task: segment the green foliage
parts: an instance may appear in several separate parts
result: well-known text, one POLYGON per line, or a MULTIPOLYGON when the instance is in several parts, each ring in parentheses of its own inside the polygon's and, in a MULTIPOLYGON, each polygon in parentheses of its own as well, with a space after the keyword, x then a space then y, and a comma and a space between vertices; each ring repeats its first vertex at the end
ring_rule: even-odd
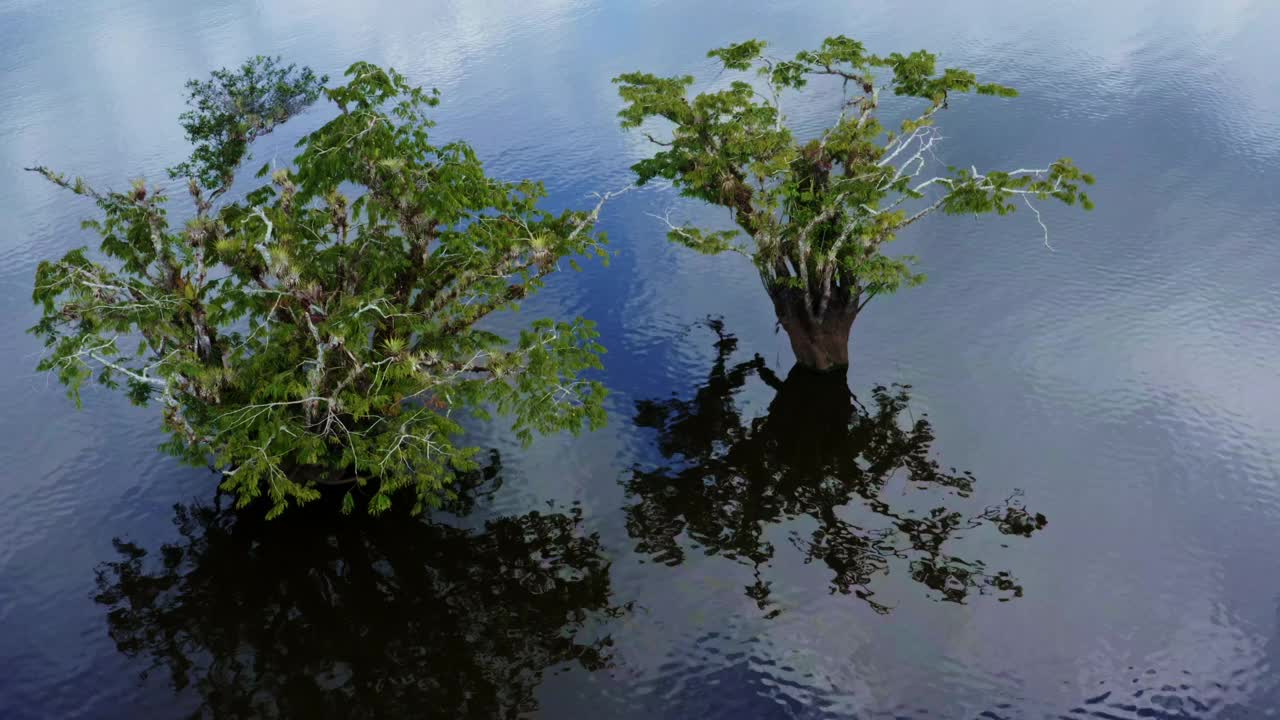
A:
POLYGON ((281 66, 279 58, 258 56, 247 61, 235 72, 224 68, 212 73, 210 79, 204 81, 192 80, 187 83, 189 110, 179 118, 188 138, 195 146, 191 159, 170 170, 171 176, 177 178, 195 177, 207 190, 229 185, 229 179, 242 162, 249 159, 248 147, 256 138, 269 132, 316 101, 321 95, 328 76, 316 76, 310 68, 297 69, 294 65, 281 66))
POLYGON ((747 255, 747 250, 743 248, 742 243, 736 242, 742 234, 736 230, 716 231, 707 231, 693 226, 673 227, 668 236, 672 242, 683 245, 700 253, 713 255, 728 251, 735 251, 747 255))
POLYGON ((742 71, 748 70, 755 61, 760 57, 766 46, 764 42, 757 40, 749 40, 742 43, 731 45, 724 48, 714 49, 708 52, 707 57, 719 59, 726 68, 742 71))
POLYGON ((776 302, 796 298, 797 310, 819 324, 829 311, 846 318, 860 310, 870 298, 923 280, 910 270, 910 259, 886 257, 883 247, 903 229, 933 212, 1007 214, 1019 204, 1051 199, 1090 209, 1093 203, 1080 188, 1094 181, 1065 158, 1038 169, 985 173, 953 169, 930 176, 924 170, 937 160, 933 148, 940 139, 932 119, 955 94, 971 93, 1008 98, 1018 94, 1010 87, 981 82, 968 70, 937 67, 937 56, 924 50, 881 56, 869 53, 861 42, 837 35, 787 61, 767 57, 765 42, 753 40, 710 51, 728 73, 746 73, 717 88, 691 96, 692 76, 662 77, 636 71, 613 79, 625 104, 619 115, 623 128, 641 128, 653 121, 671 130, 667 140, 645 133, 658 149, 633 166, 640 185, 656 179, 670 180, 682 195, 726 207, 752 243, 746 250, 726 232, 704 233, 685 226, 669 233, 672 240, 704 252, 739 251, 752 257, 776 302), (785 96, 805 90, 813 81, 816 92, 830 93, 839 115, 814 138, 797 138, 782 109, 785 96), (885 90, 921 107, 895 130, 883 127, 877 117, 885 90))
POLYGON ((549 213, 538 208, 545 189, 536 181, 504 182, 488 177, 471 147, 462 142, 433 145, 427 111, 439 103, 437 93, 412 86, 397 72, 358 62, 346 72, 347 84, 325 89, 313 72, 258 57, 235 72, 220 70, 209 81, 189 83, 192 108, 182 119, 195 148, 192 158, 172 171, 185 176, 194 211, 184 223, 170 221, 164 190, 137 182, 127 192, 101 192, 45 168, 33 168, 50 180, 98 203, 99 217, 84 224, 101 239, 97 254, 80 248, 38 267, 33 298, 44 311, 33 331, 49 348, 39 368, 54 372, 78 404, 85 381, 123 389, 135 404, 160 403, 172 453, 195 463, 213 463, 242 507, 265 495, 272 515, 316 498, 321 483, 356 483, 342 504, 347 513, 360 501, 370 513, 384 513, 401 490, 412 490, 417 511, 449 499, 453 476, 476 467, 475 448, 457 444, 462 413, 509 415, 520 438, 603 424, 603 387, 583 374, 600 367, 597 334, 588 321, 536 321, 514 339, 478 327, 489 314, 518 307, 566 257, 603 254, 603 236, 592 230, 601 206, 590 212, 549 213), (337 115, 301 140, 291 166, 258 172, 270 179, 237 201, 217 205, 254 139, 285 122, 323 94, 337 115))

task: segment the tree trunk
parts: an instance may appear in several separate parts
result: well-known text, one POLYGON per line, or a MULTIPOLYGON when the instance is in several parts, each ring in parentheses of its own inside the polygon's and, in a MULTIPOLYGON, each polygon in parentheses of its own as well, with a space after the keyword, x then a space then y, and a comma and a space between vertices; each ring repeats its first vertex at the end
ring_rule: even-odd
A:
POLYGON ((851 329, 857 313, 856 298, 844 299, 833 298, 820 316, 807 305, 804 292, 794 288, 778 288, 771 293, 778 321, 787 333, 798 365, 817 372, 841 371, 847 369, 849 362, 849 340, 851 329))

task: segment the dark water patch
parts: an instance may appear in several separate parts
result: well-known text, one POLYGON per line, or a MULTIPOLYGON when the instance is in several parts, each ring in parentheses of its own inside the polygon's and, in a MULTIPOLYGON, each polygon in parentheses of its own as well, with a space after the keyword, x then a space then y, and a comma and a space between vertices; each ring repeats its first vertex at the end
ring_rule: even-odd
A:
POLYGON ((535 692, 543 676, 570 662, 592 672, 611 665, 611 637, 592 637, 588 627, 596 619, 627 611, 612 600, 608 561, 597 537, 584 530, 581 511, 571 508, 492 518, 473 528, 398 516, 379 519, 335 517, 336 503, 323 503, 277 523, 248 518, 217 506, 179 505, 173 517, 180 539, 153 549, 121 539, 114 542, 117 557, 98 567, 96 601, 106 609, 108 632, 120 652, 167 680, 178 698, 191 702, 194 717, 402 717, 423 708, 447 708, 452 717, 513 717, 538 709, 535 692))

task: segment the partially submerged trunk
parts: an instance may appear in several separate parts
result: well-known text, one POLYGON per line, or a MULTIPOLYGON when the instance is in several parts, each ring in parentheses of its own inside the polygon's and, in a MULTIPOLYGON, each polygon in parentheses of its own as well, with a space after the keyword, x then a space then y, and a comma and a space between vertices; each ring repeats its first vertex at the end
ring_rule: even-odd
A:
POLYGON ((798 365, 814 371, 825 372, 847 369, 849 363, 849 336, 858 310, 856 297, 833 297, 821 312, 809 306, 804 292, 797 288, 773 288, 770 293, 779 323, 787 333, 798 365))

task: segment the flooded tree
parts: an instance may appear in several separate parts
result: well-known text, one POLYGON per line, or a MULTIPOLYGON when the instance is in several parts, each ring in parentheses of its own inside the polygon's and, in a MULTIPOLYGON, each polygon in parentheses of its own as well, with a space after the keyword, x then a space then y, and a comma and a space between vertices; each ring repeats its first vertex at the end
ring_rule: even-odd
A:
POLYGON ((535 693, 545 672, 571 664, 593 671, 611 665, 611 639, 589 630, 593 621, 626 612, 625 606, 612 604, 610 567, 597 537, 584 531, 578 508, 495 518, 476 528, 432 522, 396 509, 379 518, 344 518, 317 503, 273 521, 202 505, 176 507, 175 523, 181 538, 154 551, 116 540, 119 558, 99 566, 97 601, 107 607, 109 632, 122 654, 148 662, 149 672, 164 672, 181 699, 191 700, 191 718, 339 718, 433 716, 490 718, 520 716, 537 708, 535 693))
POLYGON ((670 180, 682 195, 727 208, 738 229, 713 231, 669 222, 671 240, 705 253, 739 252, 754 263, 799 364, 818 371, 847 366, 850 329, 858 315, 872 298, 924 280, 912 267, 913 258, 886 255, 886 245, 903 230, 937 211, 954 215, 1015 212, 1021 204, 1041 217, 1032 200, 1052 200, 1092 207, 1080 185, 1094 182, 1066 157, 1041 167, 983 171, 952 166, 933 174, 940 134, 934 122, 953 96, 964 92, 1010 98, 1017 93, 1006 86, 978 82, 973 72, 950 67, 938 73, 935 54, 924 51, 883 56, 868 53, 860 42, 838 35, 788 61, 767 57, 765 43, 753 40, 710 51, 728 74, 739 78, 690 97, 693 76, 662 77, 637 71, 614 78, 626 107, 620 112, 623 128, 657 127, 644 135, 658 148, 653 156, 633 165, 640 185, 656 179, 670 180), (798 136, 783 108, 784 100, 812 106, 814 97, 795 98, 812 84, 815 93, 828 93, 836 117, 814 137, 798 136), (891 130, 878 117, 888 94, 903 100, 889 112, 907 117, 891 130))
POLYGON ((874 387, 868 406, 858 402, 841 373, 819 373, 797 365, 784 380, 767 368, 761 356, 730 363, 738 342, 715 320, 717 355, 707 380, 692 397, 638 402, 636 424, 656 430, 663 466, 636 468, 625 484, 633 503, 627 509, 627 527, 639 550, 668 565, 680 564, 691 549, 726 557, 751 566, 757 579, 746 591, 765 610, 772 606, 770 583, 764 575, 777 550, 767 536, 772 526, 805 517, 817 524, 811 532, 792 531, 791 540, 807 563, 820 562, 830 571, 833 592, 856 595, 880 613, 891 608, 876 599, 872 584, 898 562, 939 600, 961 603, 976 592, 1006 599, 1022 595, 1022 586, 1006 571, 989 571, 983 561, 952 556, 944 547, 965 532, 990 525, 1005 535, 1029 536, 1046 524, 1045 516, 1027 511, 1017 497, 968 515, 940 504, 917 512, 905 498, 893 502, 887 489, 911 489, 964 499, 971 494, 976 479, 970 473, 942 467, 929 456, 934 435, 927 416, 909 411, 910 386, 874 387), (775 394, 763 417, 746 417, 736 401, 741 390, 753 379, 770 387, 775 394))
POLYGON ((325 88, 326 78, 262 57, 188 85, 190 109, 181 120, 195 151, 170 173, 185 186, 191 209, 179 223, 170 219, 166 189, 139 181, 124 191, 103 190, 45 167, 30 168, 58 185, 96 202, 99 216, 85 224, 98 238, 97 249, 81 248, 39 265, 33 294, 44 315, 32 330, 48 348, 38 367, 56 374, 78 404, 86 381, 124 390, 136 404, 159 404, 173 454, 223 471, 222 487, 245 505, 265 495, 271 515, 317 498, 321 484, 350 484, 369 491, 348 493, 342 510, 350 512, 361 497, 372 514, 388 510, 397 491, 412 492, 415 511, 440 504, 455 473, 473 468, 475 448, 457 444, 460 413, 507 415, 520 437, 602 424, 603 387, 582 373, 599 367, 596 333, 588 321, 535 320, 515 337, 476 326, 494 312, 515 307, 573 256, 602 254, 603 237, 593 230, 606 196, 590 211, 549 212, 539 208, 546 191, 539 181, 507 182, 490 177, 466 142, 434 143, 429 136, 438 94, 412 85, 400 73, 361 62, 349 67, 345 84, 325 88), (263 165, 256 177, 270 179, 234 199, 230 192, 254 143, 323 98, 332 117, 301 139, 291 163, 263 165))

